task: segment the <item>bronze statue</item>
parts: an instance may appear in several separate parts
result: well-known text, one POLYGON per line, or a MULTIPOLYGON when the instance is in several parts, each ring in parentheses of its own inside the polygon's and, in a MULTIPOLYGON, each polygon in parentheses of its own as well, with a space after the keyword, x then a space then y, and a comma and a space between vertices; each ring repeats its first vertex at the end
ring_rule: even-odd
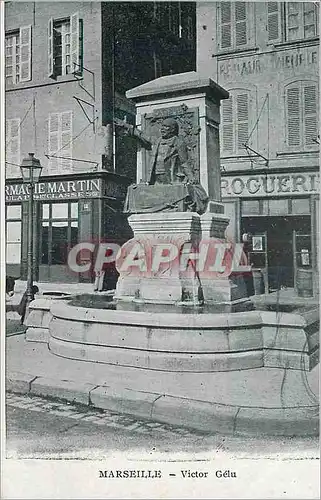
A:
MULTIPOLYGON (((165 210, 186 211, 192 211, 201 214, 206 211, 208 201, 208 197, 204 189, 198 182, 194 175, 193 166, 188 154, 188 149, 183 138, 179 137, 179 127, 177 121, 173 118, 165 118, 161 125, 160 132, 161 136, 154 144, 140 131, 135 127, 124 122, 116 121, 116 124, 138 139, 142 147, 148 149, 152 149, 150 161, 148 177, 146 183, 151 186, 164 185, 171 185, 184 184, 184 189, 174 191, 184 200, 183 208, 178 202, 183 201, 179 198, 168 201, 168 195, 163 204, 159 197, 159 190, 157 190, 157 198, 154 203, 149 203, 146 209, 141 208, 141 212, 152 212, 165 210)), ((138 186, 134 185, 129 187, 127 199, 125 205, 125 211, 132 213, 139 213, 139 200, 137 200, 140 191, 136 189, 138 186)), ((146 196, 146 188, 143 195, 146 196)))

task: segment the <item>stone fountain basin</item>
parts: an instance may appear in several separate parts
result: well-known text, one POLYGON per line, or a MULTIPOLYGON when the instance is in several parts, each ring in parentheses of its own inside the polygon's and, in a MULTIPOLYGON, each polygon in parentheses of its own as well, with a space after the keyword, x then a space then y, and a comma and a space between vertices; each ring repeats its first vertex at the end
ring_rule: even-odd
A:
POLYGON ((52 353, 66 358, 121 366, 173 372, 220 372, 268 367, 296 369, 310 371, 317 363, 319 354, 318 307, 293 313, 257 310, 219 314, 215 313, 193 314, 102 309, 78 307, 61 300, 52 302, 50 306, 49 339, 49 348, 52 353))

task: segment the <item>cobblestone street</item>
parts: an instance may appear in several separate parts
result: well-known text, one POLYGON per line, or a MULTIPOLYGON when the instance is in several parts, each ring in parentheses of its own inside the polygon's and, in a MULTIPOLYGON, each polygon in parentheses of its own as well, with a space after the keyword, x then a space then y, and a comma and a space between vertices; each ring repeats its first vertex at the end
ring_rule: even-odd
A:
POLYGON ((293 459, 308 458, 313 459, 318 457, 318 442, 317 438, 297 439, 261 439, 203 434, 181 427, 137 419, 110 411, 58 401, 49 400, 39 397, 7 393, 7 458, 66 458, 97 459, 111 455, 114 451, 124 451, 128 454, 145 452, 153 458, 169 453, 172 459, 177 453, 192 454, 198 453, 203 461, 218 456, 248 458, 259 457, 293 459))

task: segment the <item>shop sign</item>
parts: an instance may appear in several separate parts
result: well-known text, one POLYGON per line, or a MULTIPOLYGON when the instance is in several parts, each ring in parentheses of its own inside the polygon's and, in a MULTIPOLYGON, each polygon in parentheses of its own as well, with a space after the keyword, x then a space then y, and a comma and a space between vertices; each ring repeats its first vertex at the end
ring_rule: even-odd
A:
POLYGON ((289 50, 282 52, 275 52, 244 57, 238 57, 234 59, 230 59, 219 62, 218 76, 219 80, 233 80, 243 78, 247 78, 253 75, 260 75, 267 74, 272 75, 276 72, 289 70, 293 71, 305 69, 309 69, 310 71, 317 70, 318 64, 318 50, 314 47, 309 48, 289 50))
POLYGON ((246 175, 233 177, 227 176, 222 177, 221 182, 221 186, 222 198, 233 197, 259 197, 292 195, 305 195, 317 193, 319 188, 319 173, 315 172, 307 173, 305 172, 298 174, 293 173, 289 174, 272 174, 244 176, 246 175))
MULTIPOLYGON (((34 191, 34 200, 54 200, 73 199, 98 197, 101 192, 101 179, 88 179, 84 180, 73 180, 42 182, 36 183, 34 191)), ((29 199, 29 184, 9 184, 5 186, 6 202, 24 201, 29 199)))

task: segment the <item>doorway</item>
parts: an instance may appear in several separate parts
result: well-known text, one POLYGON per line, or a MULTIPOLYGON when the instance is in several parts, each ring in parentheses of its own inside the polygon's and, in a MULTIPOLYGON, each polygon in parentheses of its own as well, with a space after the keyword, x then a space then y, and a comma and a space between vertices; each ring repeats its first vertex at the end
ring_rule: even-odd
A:
POLYGON ((265 293, 274 291, 284 288, 295 288, 295 271, 297 266, 296 243, 299 235, 304 235, 305 238, 311 238, 311 221, 310 216, 268 216, 264 217, 260 216, 242 217, 242 233, 251 233, 252 237, 248 255, 250 263, 254 269, 259 269, 264 277, 265 287, 265 293))

